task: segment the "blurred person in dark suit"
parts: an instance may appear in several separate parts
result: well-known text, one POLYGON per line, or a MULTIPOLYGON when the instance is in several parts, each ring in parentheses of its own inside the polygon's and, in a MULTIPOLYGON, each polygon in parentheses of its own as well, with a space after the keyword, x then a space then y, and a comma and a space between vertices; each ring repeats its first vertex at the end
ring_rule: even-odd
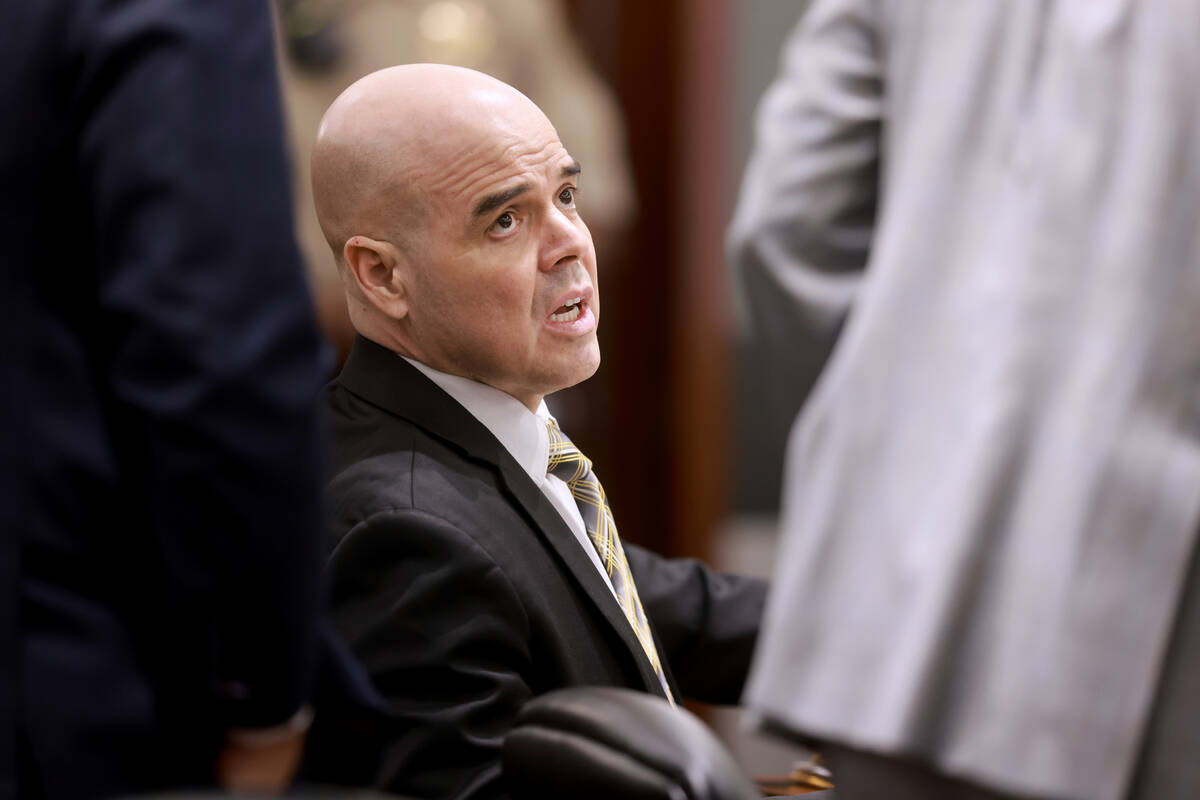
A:
POLYGON ((0 797, 90 798, 162 787, 213 784, 275 792, 290 782, 303 748, 314 681, 327 659, 317 647, 320 461, 315 399, 323 371, 310 301, 294 240, 269 6, 263 2, 43 0, 4 4, 0 13, 0 203, 3 412, 0 420, 0 797))
MULTIPOLYGON (((589 685, 629 687, 662 697, 733 703, 741 692, 765 597, 764 582, 711 572, 693 559, 667 560, 622 541, 599 479, 548 411, 545 396, 591 377, 601 361, 596 333, 600 309, 596 253, 575 199, 587 182, 544 114, 523 94, 493 78, 465 68, 424 64, 389 68, 361 78, 335 101, 322 121, 311 160, 316 208, 345 290, 357 337, 344 369, 326 392, 332 460, 327 496, 335 547, 328 568, 333 619, 388 702, 379 785, 420 798, 492 798, 506 796, 499 746, 526 701, 556 688, 589 685)), ((651 481, 663 466, 649 453, 637 468, 651 481)))
POLYGON ((1200 796, 1200 576, 1195 565, 1200 513, 1200 180, 1200 5, 1177 0, 977 3, 816 0, 787 44, 781 73, 762 101, 757 140, 729 238, 787 402, 802 409, 791 434, 784 485, 781 554, 747 700, 770 726, 819 741, 828 750, 839 797, 1192 798, 1200 796))

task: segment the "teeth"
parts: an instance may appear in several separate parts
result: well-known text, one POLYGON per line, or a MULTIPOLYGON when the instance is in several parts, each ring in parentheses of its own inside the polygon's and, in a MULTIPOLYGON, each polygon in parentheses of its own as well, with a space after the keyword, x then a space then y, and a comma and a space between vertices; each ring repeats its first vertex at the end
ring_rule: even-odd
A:
MULTIPOLYGON (((551 315, 550 320, 557 322, 568 322, 573 321, 581 315, 581 309, 578 305, 568 304, 569 310, 565 312, 551 315)), ((573 301, 577 303, 579 301, 573 301)))
POLYGON ((581 307, 582 297, 575 297, 565 302, 562 307, 567 308, 565 312, 550 315, 550 320, 557 322, 568 322, 577 319, 581 313, 581 307))

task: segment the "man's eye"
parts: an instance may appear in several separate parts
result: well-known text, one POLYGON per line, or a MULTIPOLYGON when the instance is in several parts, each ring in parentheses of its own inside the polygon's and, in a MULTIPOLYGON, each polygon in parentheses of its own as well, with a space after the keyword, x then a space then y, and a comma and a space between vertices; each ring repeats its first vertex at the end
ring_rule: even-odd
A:
POLYGON ((558 196, 560 202, 565 205, 571 205, 574 201, 574 190, 569 187, 563 189, 558 196))
POLYGON ((494 224, 496 227, 502 230, 509 230, 515 223, 513 216, 510 212, 506 212, 497 218, 494 224))

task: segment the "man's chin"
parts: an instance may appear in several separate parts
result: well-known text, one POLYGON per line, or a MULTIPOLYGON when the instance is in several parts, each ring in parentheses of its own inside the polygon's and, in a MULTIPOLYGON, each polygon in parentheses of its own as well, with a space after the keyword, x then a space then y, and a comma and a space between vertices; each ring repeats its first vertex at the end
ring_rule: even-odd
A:
POLYGON ((572 387, 581 384, 593 376, 598 371, 601 359, 598 348, 589 357, 580 359, 573 369, 566 370, 561 383, 556 391, 572 387))

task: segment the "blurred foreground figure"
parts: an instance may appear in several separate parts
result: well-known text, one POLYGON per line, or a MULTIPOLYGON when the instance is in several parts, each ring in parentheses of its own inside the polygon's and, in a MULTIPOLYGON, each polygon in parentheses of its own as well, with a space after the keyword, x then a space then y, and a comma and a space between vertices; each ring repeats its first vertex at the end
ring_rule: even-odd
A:
POLYGON ((286 787, 299 761, 315 672, 320 462, 314 401, 322 373, 310 302, 293 236, 269 8, 264 2, 90 2, 5 3, 0 14, 0 240, 0 352, 0 797, 90 798, 159 787, 214 784, 268 791, 286 787))
POLYGON ((768 725, 824 743, 841 797, 1191 798, 1200 796, 1200 621, 1195 552, 1200 516, 1200 208, 1200 5, 1175 0, 981 3, 818 0, 788 43, 782 73, 763 100, 758 141, 729 240, 793 411, 824 365, 788 442, 781 557, 747 699, 768 725))

